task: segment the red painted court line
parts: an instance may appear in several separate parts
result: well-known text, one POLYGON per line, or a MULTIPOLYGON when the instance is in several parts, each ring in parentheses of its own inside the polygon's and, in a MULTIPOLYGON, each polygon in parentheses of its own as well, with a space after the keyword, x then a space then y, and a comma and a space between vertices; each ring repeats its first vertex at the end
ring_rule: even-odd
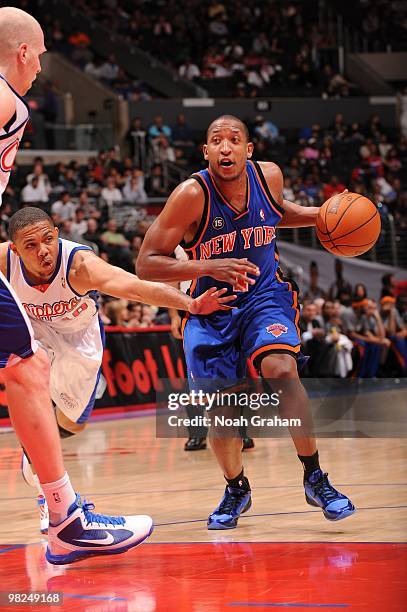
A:
POLYGON ((66 595, 63 607, 53 607, 54 610, 109 611, 128 610, 189 612, 193 610, 217 611, 234 607, 264 609, 271 607, 309 609, 347 608, 351 610, 367 610, 371 612, 392 612, 403 610, 407 595, 405 580, 407 544, 313 543, 227 543, 182 543, 145 545, 123 555, 107 558, 98 557, 69 566, 50 566, 44 558, 44 544, 10 550, 5 555, 7 562, 0 565, 0 590, 61 592, 66 595))

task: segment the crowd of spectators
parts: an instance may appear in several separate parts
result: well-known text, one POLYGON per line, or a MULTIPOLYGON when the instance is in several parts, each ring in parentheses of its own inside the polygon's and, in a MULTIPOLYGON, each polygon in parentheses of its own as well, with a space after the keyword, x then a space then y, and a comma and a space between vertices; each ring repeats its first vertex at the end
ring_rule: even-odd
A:
POLYGON ((318 5, 313 1, 255 1, 249 4, 236 0, 211 0, 204 4, 196 0, 169 0, 161 2, 114 0, 105 2, 74 0, 73 5, 90 18, 115 31, 130 43, 150 53, 179 73, 182 78, 196 81, 216 95, 251 97, 262 95, 268 90, 284 89, 328 97, 339 97, 351 95, 356 87, 337 72, 337 28, 334 20, 322 23, 318 5))
MULTIPOLYGON (((42 158, 37 158, 31 169, 18 166, 13 170, 13 178, 4 195, 0 218, 0 239, 6 240, 8 219, 20 205, 39 205, 50 213, 62 237, 91 245, 99 255, 111 263, 133 272, 144 234, 158 210, 154 198, 164 201, 172 186, 164 181, 163 164, 165 160, 183 163, 186 170, 197 170, 203 163, 198 143, 202 140, 181 114, 171 126, 158 116, 150 126, 143 126, 141 119, 135 119, 127 134, 128 156, 114 148, 102 152, 82 165, 75 161, 46 166, 42 158), (145 132, 147 146, 156 162, 145 172, 134 163, 133 131, 145 132)), ((396 218, 399 230, 406 229, 406 139, 400 137, 398 141, 381 127, 379 118, 373 115, 365 126, 347 124, 342 115, 336 115, 328 129, 315 125, 303 128, 296 134, 283 132, 268 119, 258 116, 249 125, 257 159, 272 159, 281 165, 285 175, 284 198, 305 205, 317 205, 345 188, 368 195, 378 204, 382 215, 390 213, 396 218)), ((346 376, 351 372, 374 375, 380 365, 387 364, 383 372, 394 371, 400 366, 405 344, 405 303, 394 292, 390 282, 378 306, 358 288, 349 287, 339 274, 331 288, 318 287, 317 269, 312 267, 309 290, 305 296, 300 324, 304 351, 313 355, 310 367, 325 375, 346 376)), ((115 325, 147 325, 168 322, 168 313, 143 306, 107 300, 102 309, 104 320, 115 325)))
MULTIPOLYGON (((53 19, 46 9, 46 1, 36 2, 28 0, 20 0, 18 4, 20 8, 29 12, 39 20, 44 31, 46 50, 59 53, 67 57, 79 68, 92 78, 96 79, 119 95, 130 101, 149 101, 156 95, 147 84, 131 76, 126 70, 125 66, 119 65, 114 54, 104 57, 97 53, 92 46, 91 36, 81 30, 73 31, 69 25, 58 19, 53 19)), ((103 3, 106 7, 109 2, 103 3)))
MULTIPOLYGON (((365 195, 377 204, 382 218, 392 215, 399 231, 407 231, 407 137, 382 127, 379 115, 372 115, 365 124, 347 122, 343 114, 337 113, 328 127, 322 128, 320 124, 306 125, 297 132, 282 130, 269 118, 259 116, 247 120, 257 159, 274 161, 280 165, 284 174, 284 198, 306 206, 319 205, 333 195, 346 189, 365 195)), ((83 189, 106 202, 111 212, 115 203, 145 204, 151 197, 165 198, 176 184, 179 175, 172 178, 166 171, 167 162, 175 164, 186 176, 204 166, 201 149, 205 135, 188 124, 184 114, 180 113, 170 125, 160 116, 156 116, 150 125, 144 125, 139 116, 134 119, 128 129, 124 150, 120 153, 115 149, 99 153, 97 158, 89 159, 87 166, 80 168, 73 162, 67 165, 57 164, 48 174, 43 172, 43 165, 37 163, 29 174, 13 182, 21 185, 22 190, 14 194, 10 186, 9 198, 16 200, 16 195, 25 202, 52 203, 59 191, 66 191, 75 196, 83 189), (143 160, 140 159, 140 146, 143 150, 143 160), (143 165, 142 170, 136 163, 143 165)))
MULTIPOLYGON (((335 98, 361 94, 357 87, 340 73, 338 65, 338 16, 342 15, 350 40, 362 39, 361 50, 377 51, 402 50, 405 43, 405 28, 406 10, 403 2, 383 0, 358 0, 352 4, 331 0, 319 2, 312 0, 255 0, 249 4, 239 0, 213 0, 203 3, 198 0, 101 0, 71 0, 70 5, 94 22, 119 35, 131 46, 136 46, 156 57, 184 79, 195 81, 215 96, 252 97, 271 95, 320 95, 325 98, 335 98)), ((46 10, 47 0, 37 3, 27 0, 20 0, 19 5, 39 18, 44 27, 47 48, 66 55, 90 76, 101 81, 129 100, 148 100, 157 95, 149 87, 126 72, 126 67, 118 63, 114 54, 101 57, 92 45, 91 29, 72 31, 71 26, 51 17, 46 10)))
MULTIPOLYGON (((299 132, 281 130, 272 120, 259 115, 252 120, 247 120, 257 159, 274 161, 282 167, 285 178, 284 198, 308 206, 319 205, 333 195, 347 188, 351 191, 365 195, 377 204, 382 218, 392 215, 398 228, 407 231, 407 138, 399 133, 394 133, 384 128, 378 115, 372 115, 365 124, 347 122, 343 114, 339 113, 332 118, 331 126, 323 128, 318 124, 303 127, 299 132)), ((156 117, 151 126, 143 126, 140 118, 135 118, 128 132, 127 139, 130 150, 134 154, 135 134, 146 133, 146 142, 151 151, 154 162, 171 161, 191 172, 202 166, 203 162, 200 149, 205 135, 193 130, 186 120, 184 115, 180 113, 172 127, 164 122, 162 117, 156 117)))
POLYGON ((342 191, 346 188, 353 192, 365 195, 378 205, 382 219, 392 213, 398 228, 407 229, 407 139, 399 134, 391 134, 382 126, 378 115, 372 115, 365 125, 346 122, 344 115, 337 113, 328 129, 316 124, 304 127, 295 136, 285 137, 272 122, 261 117, 256 118, 253 128, 253 137, 256 144, 256 158, 276 161, 282 166, 285 178, 284 189, 284 198, 305 205, 319 205, 334 194, 342 191))
POLYGON ((308 291, 304 295, 299 325, 301 334, 302 351, 311 357, 306 367, 305 376, 339 377, 344 378, 351 376, 368 377, 402 375, 407 374, 407 296, 405 283, 396 283, 393 275, 387 274, 383 276, 379 303, 369 297, 365 286, 358 282, 354 287, 344 278, 341 260, 335 260, 335 282, 328 288, 322 289, 318 284, 318 267, 315 261, 310 263, 310 282, 308 291))
POLYGON ((336 15, 341 15, 345 24, 347 24, 363 38, 363 43, 362 47, 364 52, 395 51, 405 51, 406 43, 406 29, 407 7, 405 2, 397 0, 356 0, 352 2, 343 2, 343 0, 328 0, 336 15))

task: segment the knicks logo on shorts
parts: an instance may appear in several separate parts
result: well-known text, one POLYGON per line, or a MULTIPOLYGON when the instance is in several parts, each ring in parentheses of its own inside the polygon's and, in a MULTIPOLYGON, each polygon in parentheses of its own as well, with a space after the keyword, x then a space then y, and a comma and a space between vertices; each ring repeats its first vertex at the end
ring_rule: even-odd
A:
POLYGON ((3 172, 10 172, 13 166, 16 154, 19 147, 19 139, 16 140, 7 145, 4 150, 0 154, 0 167, 3 172))
POLYGON ((273 323, 266 328, 266 331, 271 334, 276 338, 280 336, 284 333, 287 333, 288 329, 286 326, 279 323, 273 323))

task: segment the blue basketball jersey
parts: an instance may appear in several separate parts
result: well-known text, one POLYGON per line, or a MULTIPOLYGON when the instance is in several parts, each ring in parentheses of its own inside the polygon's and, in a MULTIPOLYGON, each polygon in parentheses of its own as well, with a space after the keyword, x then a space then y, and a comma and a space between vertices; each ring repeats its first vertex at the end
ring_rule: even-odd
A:
MULTIPOLYGON (((188 244, 182 245, 191 259, 202 260, 216 258, 245 258, 259 266, 260 273, 254 285, 247 284, 244 291, 239 291, 233 305, 238 307, 231 310, 215 312, 208 316, 188 315, 183 320, 184 347, 190 388, 211 390, 233 386, 245 378, 247 359, 260 371, 262 361, 270 352, 287 353, 295 358, 299 358, 301 344, 298 325, 299 312, 297 288, 293 283, 283 278, 278 266, 278 254, 276 244, 276 228, 285 211, 273 198, 259 164, 248 160, 246 165, 247 181, 247 201, 244 211, 237 211, 220 192, 208 170, 204 170, 192 176, 201 184, 205 194, 204 210, 199 227, 193 240, 188 244)), ((222 283, 210 277, 202 277, 193 282, 190 290, 192 295, 197 296, 211 287, 225 287, 236 292, 231 284, 222 283)))
MULTIPOLYGON (((260 273, 254 285, 246 284, 244 291, 239 291, 234 306, 243 305, 255 295, 260 295, 271 291, 275 285, 278 266, 278 255, 276 249, 276 228, 285 212, 272 196, 262 171, 258 163, 249 161, 246 163, 247 179, 247 200, 245 210, 239 211, 233 207, 220 192, 208 169, 203 170, 191 176, 201 184, 205 194, 205 205, 200 225, 194 239, 189 243, 181 243, 191 259, 202 260, 216 258, 246 258, 259 267, 260 273)), ((215 286, 219 288, 225 287, 237 291, 231 284, 221 282, 205 275, 192 283, 190 291, 191 295, 196 296, 215 286)))

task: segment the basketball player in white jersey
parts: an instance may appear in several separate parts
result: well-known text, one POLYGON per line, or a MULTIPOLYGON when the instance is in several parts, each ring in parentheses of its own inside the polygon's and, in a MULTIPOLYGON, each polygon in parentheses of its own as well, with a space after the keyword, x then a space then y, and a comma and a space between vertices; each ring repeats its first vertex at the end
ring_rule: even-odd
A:
MULTIPOLYGON (((21 303, 0 271, 0 366, 5 383, 10 417, 19 440, 30 456, 45 495, 50 513, 49 541, 46 554, 48 561, 55 564, 70 563, 95 554, 110 554, 123 552, 139 544, 147 538, 153 529, 152 519, 148 516, 111 517, 92 514, 93 504, 82 504, 80 496, 75 493, 64 467, 59 435, 49 395, 49 361, 45 353, 35 342, 31 325, 21 303)), ((0 14, 0 197, 6 188, 16 152, 29 116, 29 111, 21 96, 26 94, 40 70, 40 56, 45 50, 43 33, 38 22, 27 13, 11 7, 2 7, 0 14)))
MULTIPOLYGON (((121 553, 143 542, 152 533, 153 521, 148 515, 114 517, 92 513, 93 504, 83 504, 73 488, 63 463, 60 439, 49 393, 49 360, 45 352, 36 343, 30 321, 16 295, 0 271, 0 366, 6 386, 9 413, 18 438, 30 457, 42 487, 50 512, 49 541, 46 555, 49 562, 56 564, 66 564, 94 555, 121 553)), ((41 68, 40 57, 45 51, 43 32, 37 21, 27 13, 12 7, 1 7, 0 13, 0 198, 7 185, 16 152, 29 116, 29 112, 21 97, 27 93, 41 68)))
MULTIPOLYGON (((32 324, 35 338, 46 351, 51 362, 50 386, 52 399, 56 407, 56 417, 61 437, 68 437, 83 430, 93 408, 100 377, 104 343, 103 325, 98 316, 97 295, 98 291, 115 297, 185 310, 197 314, 209 314, 215 310, 228 308, 225 303, 233 300, 235 296, 221 297, 227 290, 207 292, 195 299, 169 285, 142 281, 134 275, 107 263, 95 255, 90 247, 58 238, 58 232, 49 216, 39 208, 25 207, 12 216, 9 225, 10 243, 0 244, 0 270, 11 284, 32 324)), ((46 533, 48 528, 47 513, 41 489, 26 460, 23 464, 23 475, 28 483, 37 486, 39 492, 41 532, 46 533)))

